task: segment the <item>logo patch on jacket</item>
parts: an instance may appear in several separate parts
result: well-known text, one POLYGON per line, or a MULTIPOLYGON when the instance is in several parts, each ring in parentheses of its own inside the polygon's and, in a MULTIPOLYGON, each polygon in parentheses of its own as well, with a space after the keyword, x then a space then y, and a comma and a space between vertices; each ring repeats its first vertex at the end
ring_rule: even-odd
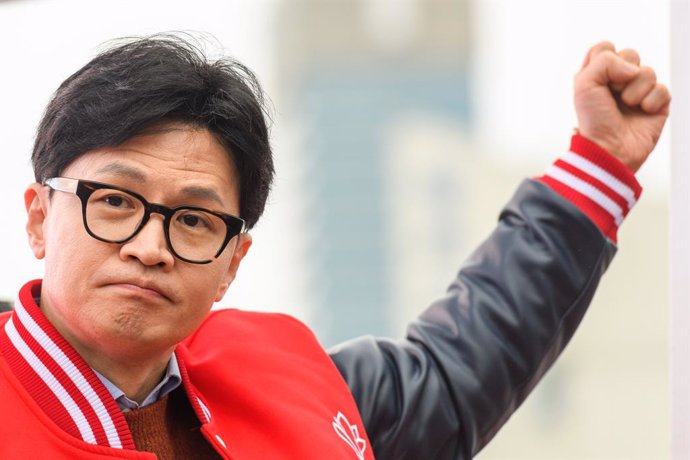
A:
POLYGON ((353 450, 359 460, 364 460, 364 453, 366 449, 366 441, 360 437, 357 425, 351 425, 346 417, 339 411, 334 418, 332 425, 337 435, 347 443, 353 450))

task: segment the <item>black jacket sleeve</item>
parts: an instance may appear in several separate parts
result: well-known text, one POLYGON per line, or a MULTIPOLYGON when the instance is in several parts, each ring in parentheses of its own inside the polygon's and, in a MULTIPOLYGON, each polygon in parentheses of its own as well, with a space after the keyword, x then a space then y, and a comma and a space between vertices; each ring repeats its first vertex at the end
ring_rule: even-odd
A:
POLYGON ((365 337, 341 344, 330 351, 332 358, 351 389, 359 408, 377 460, 464 459, 472 457, 486 444, 521 403, 566 345, 583 317, 601 277, 617 249, 582 212, 547 186, 535 180, 525 180, 502 212, 497 227, 462 267, 445 296, 436 301, 409 326, 406 339, 398 341, 365 337))

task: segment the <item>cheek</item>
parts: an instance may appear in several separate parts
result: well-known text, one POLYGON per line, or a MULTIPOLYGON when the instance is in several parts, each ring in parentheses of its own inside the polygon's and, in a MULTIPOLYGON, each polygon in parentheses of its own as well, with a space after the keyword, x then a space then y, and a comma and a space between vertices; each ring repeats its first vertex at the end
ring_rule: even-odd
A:
POLYGON ((84 229, 80 220, 71 221, 66 218, 64 222, 58 223, 51 221, 47 229, 45 252, 45 278, 60 280, 65 286, 78 285, 87 279, 89 273, 93 272, 105 258, 108 245, 91 238, 84 229))
POLYGON ((44 223, 43 228, 46 241, 46 250, 51 252, 78 251, 78 246, 85 237, 90 238, 83 227, 81 213, 72 206, 66 204, 62 201, 58 202, 54 202, 44 223))
MULTIPOLYGON (((194 309, 200 309, 207 305, 209 309, 215 301, 221 286, 226 283, 226 277, 227 269, 220 269, 220 261, 216 261, 211 264, 219 263, 219 267, 213 270, 200 270, 196 273, 181 277, 184 283, 189 290, 190 298, 188 299, 192 304, 194 309)), ((202 268, 200 266, 195 268, 202 268)))

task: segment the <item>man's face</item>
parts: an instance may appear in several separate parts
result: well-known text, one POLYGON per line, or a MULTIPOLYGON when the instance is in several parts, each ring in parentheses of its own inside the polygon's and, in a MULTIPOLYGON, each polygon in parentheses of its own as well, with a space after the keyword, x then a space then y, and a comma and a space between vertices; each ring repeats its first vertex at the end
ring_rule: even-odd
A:
MULTIPOLYGON (((55 191, 50 198, 47 187, 34 184, 26 192, 29 240, 36 257, 45 259, 45 274, 41 296, 41 308, 56 328, 82 353, 103 353, 131 358, 137 354, 166 353, 198 327, 215 301, 222 299, 252 241, 247 233, 235 237, 218 258, 207 264, 192 264, 175 258, 166 244, 162 215, 153 213, 147 224, 134 238, 123 244, 104 243, 89 236, 82 224, 81 203, 77 195, 55 191)), ((137 136, 118 146, 91 151, 78 158, 60 174, 64 177, 108 183, 139 193, 150 202, 173 207, 184 205, 196 206, 239 216, 239 184, 236 170, 227 152, 207 130, 174 124, 149 134, 137 136)))

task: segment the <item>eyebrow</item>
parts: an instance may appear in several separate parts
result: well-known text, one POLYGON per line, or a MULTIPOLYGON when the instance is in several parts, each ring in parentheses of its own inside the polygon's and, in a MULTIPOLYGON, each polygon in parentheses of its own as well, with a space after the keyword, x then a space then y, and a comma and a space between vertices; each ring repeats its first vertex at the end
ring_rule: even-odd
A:
POLYGON ((217 202, 219 205, 224 206, 224 203, 219 194, 213 189, 201 186, 186 186, 181 189, 181 194, 186 197, 198 199, 202 199, 211 200, 217 202))
POLYGON ((145 182, 146 178, 145 174, 135 168, 125 165, 117 163, 111 163, 104 166, 95 172, 98 174, 112 174, 140 182, 145 182))
MULTIPOLYGON (((117 163, 112 163, 102 167, 95 172, 98 174, 111 174, 138 182, 146 182, 147 176, 137 169, 129 166, 117 163)), ((193 199, 201 199, 210 200, 215 202, 222 206, 226 205, 221 197, 216 191, 211 188, 197 185, 191 185, 181 188, 180 193, 183 197, 193 199)))

